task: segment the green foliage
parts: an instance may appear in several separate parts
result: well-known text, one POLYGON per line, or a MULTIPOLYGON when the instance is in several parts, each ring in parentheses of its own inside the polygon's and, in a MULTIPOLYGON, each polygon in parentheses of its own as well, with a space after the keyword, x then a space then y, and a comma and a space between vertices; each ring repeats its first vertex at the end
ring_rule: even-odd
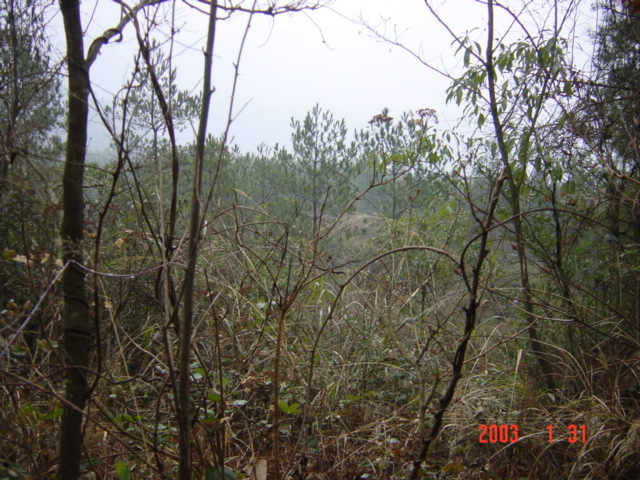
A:
POLYGON ((118 476, 119 480, 131 480, 132 476, 132 472, 130 466, 125 462, 118 462, 116 465, 115 469, 116 473, 118 476))
MULTIPOLYGON (((496 106, 498 115, 503 116, 509 115, 513 117, 513 126, 520 122, 524 128, 528 124, 535 124, 540 114, 540 108, 550 97, 570 95, 573 90, 565 53, 568 46, 566 40, 556 35, 546 39, 542 34, 533 44, 530 39, 519 41, 509 44, 501 43, 495 46, 494 56, 491 60, 497 77, 497 92, 496 106)), ((465 106, 465 113, 473 116, 479 129, 482 129, 486 122, 491 116, 487 91, 488 83, 486 59, 482 58, 481 46, 467 37, 462 40, 459 50, 464 49, 464 64, 466 69, 462 76, 454 81, 447 91, 446 101, 465 106)), ((516 141, 509 135, 509 140, 516 141)), ((512 149, 513 143, 508 148, 512 149)))
POLYGON ((21 0, 2 0, 0 6, 0 179, 3 183, 0 187, 0 194, 6 189, 4 182, 9 172, 9 167, 19 161, 32 160, 50 148, 50 142, 48 138, 58 124, 59 118, 62 114, 60 95, 60 83, 54 62, 51 58, 51 46, 45 29, 47 4, 43 2, 32 2, 21 0))
POLYGON ((207 467, 205 475, 205 480, 236 480, 238 477, 234 471, 227 467, 222 468, 220 467, 207 467))
POLYGON ((318 233, 320 218, 323 213, 335 214, 341 211, 345 204, 353 196, 354 188, 351 179, 356 174, 354 158, 355 154, 354 146, 347 142, 347 128, 344 120, 337 120, 330 112, 322 110, 319 105, 315 105, 307 114, 303 121, 292 120, 291 125, 294 130, 292 134, 293 154, 290 169, 295 171, 301 182, 296 190, 296 199, 310 208, 313 225, 313 237, 318 233))
POLYGON ((20 464, 14 463, 3 463, 4 464, 0 464, 0 479, 5 480, 24 479, 28 478, 28 474, 20 464))
MULTIPOLYGON (((177 71, 175 67, 171 69, 171 62, 166 53, 156 40, 151 39, 150 52, 151 63, 158 78, 163 92, 170 97, 166 100, 171 104, 172 122, 177 131, 182 131, 193 124, 200 111, 201 101, 199 97, 192 95, 186 90, 180 90, 177 86, 177 71)), ((164 131, 166 127, 159 101, 153 90, 148 69, 139 70, 135 80, 137 87, 130 92, 126 92, 128 97, 126 102, 131 104, 129 114, 131 121, 131 126, 140 133, 164 131)), ((139 62, 141 58, 137 57, 134 61, 139 62)))
POLYGON ((288 415, 295 415, 301 413, 301 405, 298 403, 293 403, 289 404, 286 400, 282 399, 278 402, 278 405, 282 412, 288 415))
POLYGON ((303 222, 300 216, 302 207, 305 205, 302 197, 306 182, 304 174, 296 168, 291 153, 277 144, 272 148, 262 144, 255 153, 244 154, 233 157, 229 165, 229 169, 233 174, 234 202, 238 205, 252 208, 257 207, 273 218, 290 224, 303 222))
POLYGON ((376 115, 369 122, 369 129, 361 131, 356 137, 363 162, 363 170, 372 185, 381 184, 365 196, 367 204, 375 205, 377 212, 394 219, 406 214, 411 215, 416 207, 428 203, 428 198, 433 192, 431 188, 439 176, 431 173, 450 159, 449 147, 435 127, 437 120, 435 111, 431 109, 420 109, 415 113, 411 112, 403 114, 398 122, 390 116, 388 109, 383 109, 381 113, 376 115))

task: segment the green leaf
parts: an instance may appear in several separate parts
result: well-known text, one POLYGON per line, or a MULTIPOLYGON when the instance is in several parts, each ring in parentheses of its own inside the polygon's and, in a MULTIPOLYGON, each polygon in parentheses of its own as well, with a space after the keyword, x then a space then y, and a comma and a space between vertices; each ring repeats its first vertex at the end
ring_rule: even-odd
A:
POLYGON ((131 480, 132 476, 132 474, 131 470, 129 466, 126 462, 118 462, 116 465, 115 470, 117 475, 120 480, 131 480))
POLYGON ((222 468, 217 466, 215 467, 207 467, 205 474, 205 480, 237 480, 237 476, 235 472, 226 466, 222 468))
POLYGON ((208 426, 216 426, 220 424, 221 424, 221 419, 216 416, 212 415, 202 419, 201 423, 208 426))
POLYGON ((564 196, 565 195, 575 194, 576 190, 576 186, 575 181, 571 180, 566 182, 562 184, 561 188, 561 192, 564 196))
POLYGON ((568 119, 568 115, 565 113, 563 113, 560 117, 558 124, 559 128, 564 128, 565 125, 568 119))
POLYGON ((604 236, 604 239, 613 244, 618 244, 619 242, 619 238, 616 236, 610 233, 609 233, 604 236))
POLYGON ((130 423, 134 422, 134 419, 130 414, 126 413, 121 414, 121 415, 114 418, 114 421, 118 423, 130 423))
POLYGON ((510 154, 513 149, 514 146, 516 141, 516 138, 509 138, 509 139, 505 141, 505 146, 507 154, 510 154))
POLYGON ((289 405, 287 401, 285 400, 279 400, 278 405, 279 407, 284 413, 289 414, 296 414, 300 413, 301 409, 300 410, 301 405, 298 403, 294 403, 289 405))
POLYGON ((211 392, 207 395, 207 399, 213 402, 220 402, 222 399, 220 393, 216 392, 211 392))
POLYGON ((564 171, 561 166, 555 166, 557 167, 553 169, 551 173, 552 179, 557 182, 561 181, 563 176, 564 176, 564 171))
POLYGON ((62 406, 59 406, 55 408, 49 413, 44 417, 48 419, 53 419, 57 418, 61 416, 63 412, 63 410, 62 406))
POLYGON ((13 261, 16 256, 17 256, 17 252, 14 250, 5 249, 2 253, 2 257, 7 260, 12 261, 13 261))

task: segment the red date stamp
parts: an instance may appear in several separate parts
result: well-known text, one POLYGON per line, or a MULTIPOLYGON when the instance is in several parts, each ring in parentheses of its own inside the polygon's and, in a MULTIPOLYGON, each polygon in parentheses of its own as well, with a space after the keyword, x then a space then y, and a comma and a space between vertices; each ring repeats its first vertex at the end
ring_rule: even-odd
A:
MULTIPOLYGON (((505 444, 518 442, 519 438, 519 432, 518 425, 514 424, 494 424, 488 425, 482 423, 479 427, 479 443, 498 443, 505 444)), ((556 440, 561 440, 565 439, 570 443, 586 443, 587 439, 586 425, 576 425, 572 424, 568 426, 568 435, 556 440)), ((554 442, 554 425, 547 425, 549 443, 554 442)))
POLYGON ((490 425, 482 424, 480 426, 479 443, 514 443, 518 441, 518 425, 505 425, 507 424, 499 425, 494 424, 490 425))

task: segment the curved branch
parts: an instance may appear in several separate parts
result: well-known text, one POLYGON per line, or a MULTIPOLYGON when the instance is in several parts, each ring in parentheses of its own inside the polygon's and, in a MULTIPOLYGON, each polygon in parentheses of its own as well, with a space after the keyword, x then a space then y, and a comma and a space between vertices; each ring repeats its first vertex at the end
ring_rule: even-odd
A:
POLYGON ((114 0, 124 8, 129 10, 127 14, 123 16, 117 26, 106 30, 103 34, 95 39, 94 40, 89 47, 85 61, 85 67, 88 71, 96 59, 100 52, 100 49, 116 36, 120 36, 114 42, 118 42, 122 41, 123 36, 122 32, 124 28, 137 14, 140 10, 148 6, 162 3, 167 0, 146 0, 130 9, 120 0, 114 0))

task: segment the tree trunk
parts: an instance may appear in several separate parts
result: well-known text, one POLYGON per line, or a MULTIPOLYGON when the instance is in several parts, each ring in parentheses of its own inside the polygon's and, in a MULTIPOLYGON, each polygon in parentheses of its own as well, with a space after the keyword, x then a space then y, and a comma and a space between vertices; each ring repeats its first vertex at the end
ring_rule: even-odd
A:
MULTIPOLYGON (((494 66, 492 38, 490 39, 487 57, 486 69, 489 88, 490 110, 501 160, 504 169, 509 190, 508 200, 510 204, 515 234, 515 241, 519 263, 521 292, 521 300, 523 304, 525 319, 528 325, 529 342, 534 355, 542 372, 542 379, 549 390, 553 390, 555 386, 553 375, 553 368, 546 354, 537 329, 533 302, 533 298, 528 269, 528 263, 522 218, 522 210, 520 202, 520 196, 521 190, 515 179, 510 157, 506 144, 504 129, 498 108, 498 100, 496 94, 496 74, 494 66)), ((490 27, 491 31, 493 28, 493 9, 494 1, 487 2, 490 27)), ((532 132, 527 132, 526 144, 532 132)))
POLYGON ((529 342, 533 353, 537 361, 542 374, 541 379, 544 383, 547 389, 551 390, 555 389, 554 370, 552 365, 547 356, 536 325, 537 320, 534 310, 534 303, 529 274, 528 269, 528 260, 523 228, 522 215, 522 211, 520 201, 520 190, 516 183, 509 163, 505 160, 505 166, 508 171, 508 183, 510 192, 510 196, 509 200, 511 205, 515 235, 515 242, 518 255, 520 275, 520 283, 522 291, 521 296, 525 316, 525 320, 528 326, 529 342))
MULTIPOLYGON (((204 51, 204 66, 202 100, 200 118, 196 142, 196 150, 192 191, 187 266, 184 282, 183 293, 183 313, 182 322, 179 329, 180 341, 179 366, 179 387, 178 410, 179 436, 179 462, 178 479, 183 480, 190 480, 192 476, 190 435, 192 402, 191 397, 191 340, 193 333, 194 299, 194 284, 203 217, 202 176, 205 152, 207 127, 212 91, 212 74, 213 52, 217 18, 217 0, 212 0, 210 4, 209 21, 208 25, 206 47, 204 51)), ((224 143, 220 150, 219 162, 223 161, 224 143)), ((224 472, 224 465, 219 465, 219 472, 224 472)))
POLYGON ((62 323, 66 384, 65 400, 60 429, 59 462, 58 479, 71 480, 78 478, 81 457, 83 412, 89 393, 87 374, 93 343, 93 328, 85 291, 85 273, 79 266, 83 260, 82 247, 84 218, 83 181, 87 136, 88 106, 88 91, 89 81, 84 59, 83 34, 78 0, 59 0, 64 23, 67 46, 68 80, 68 122, 66 155, 63 179, 63 219, 61 232, 63 256, 66 267, 63 278, 64 309, 62 323))

